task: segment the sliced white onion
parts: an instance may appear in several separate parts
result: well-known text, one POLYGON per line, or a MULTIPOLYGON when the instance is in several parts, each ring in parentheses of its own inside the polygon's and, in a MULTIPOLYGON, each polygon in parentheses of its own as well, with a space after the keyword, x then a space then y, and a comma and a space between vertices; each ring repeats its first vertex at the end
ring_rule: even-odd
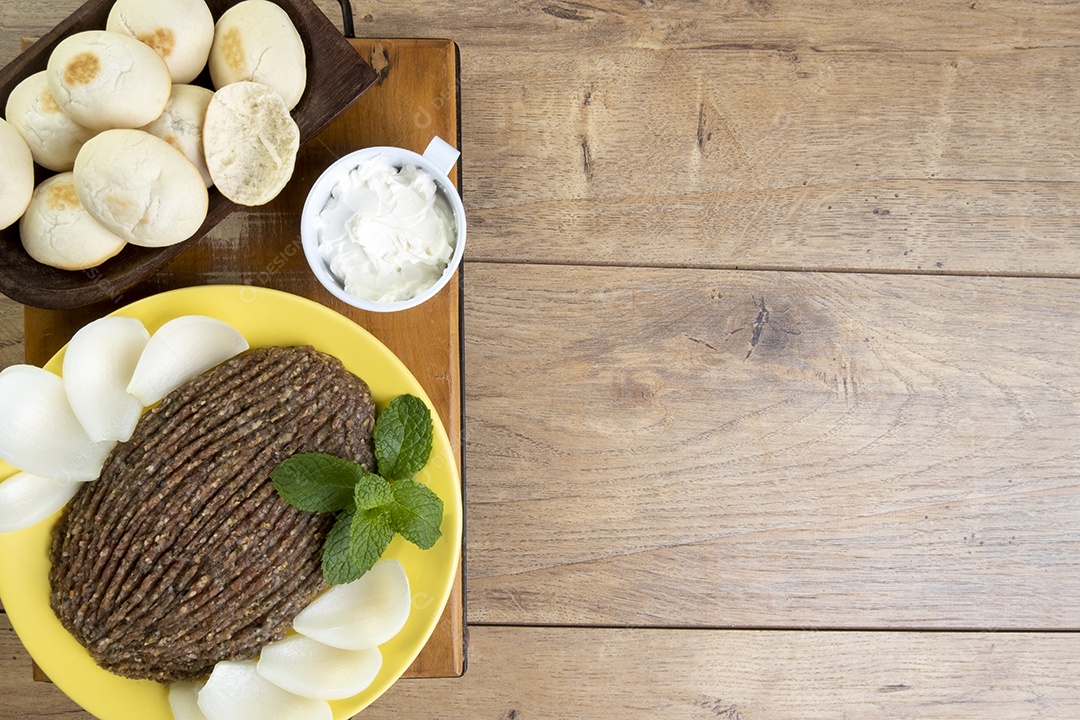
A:
POLYGON ((208 720, 197 704, 199 693, 202 687, 202 683, 181 681, 173 683, 168 688, 168 699, 174 720, 208 720))
POLYGON ((297 633, 263 647, 257 665, 257 671, 265 679, 294 694, 314 699, 335 700, 354 696, 368 687, 378 674, 382 664, 382 655, 378 648, 359 650, 345 650, 332 647, 297 633))
POLYGON ((82 483, 63 480, 55 480, 24 472, 20 472, 0 482, 0 532, 20 530, 35 524, 49 517, 65 505, 76 493, 82 483))
POLYGON ((229 324, 207 316, 189 315, 176 318, 164 324, 151 336, 139 360, 127 390, 138 398, 145 405, 151 405, 189 380, 247 349, 249 345, 242 334, 229 324))
POLYGON ((357 650, 375 647, 384 643, 398 633, 404 626, 411 610, 411 599, 408 578, 401 563, 394 559, 380 560, 364 575, 354 582, 333 587, 317 598, 295 618, 293 626, 297 632, 331 646, 343 649, 357 650))
POLYGON ((102 318, 88 324, 75 333, 68 345, 65 353, 62 372, 66 394, 73 410, 91 440, 98 441, 112 440, 125 441, 130 439, 143 409, 142 401, 126 391, 137 363, 150 336, 142 322, 134 318, 113 316, 102 318))
POLYGON ((13 365, 0 372, 0 445, 0 458, 22 470, 50 478, 73 481, 96 479, 115 442, 92 442, 72 410, 66 395, 62 379, 53 373, 31 365, 13 365))
POLYGON ((198 694, 198 706, 208 720, 316 720, 332 720, 332 711, 327 701, 300 697, 284 690, 260 676, 256 669, 256 664, 251 661, 220 661, 216 665, 205 685, 198 694))

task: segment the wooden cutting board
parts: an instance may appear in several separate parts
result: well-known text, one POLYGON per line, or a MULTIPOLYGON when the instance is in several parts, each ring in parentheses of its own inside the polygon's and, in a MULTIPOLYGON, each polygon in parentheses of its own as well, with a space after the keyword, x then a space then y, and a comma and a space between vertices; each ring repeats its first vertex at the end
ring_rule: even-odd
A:
MULTIPOLYGON (((458 54, 456 44, 447 40, 351 40, 352 44, 380 74, 379 83, 301 150, 292 181, 278 198, 263 207, 236 211, 207 236, 148 281, 110 301, 72 310, 24 309, 26 362, 42 365, 84 324, 136 299, 174 288, 198 285, 239 283, 273 288, 311 298, 354 320, 386 344, 408 367, 427 392, 443 422, 462 469, 462 367, 460 311, 461 273, 436 296, 415 309, 394 313, 369 313, 341 303, 320 286, 306 265, 299 237, 299 216, 308 191, 321 172, 337 158, 353 150, 376 145, 394 145, 421 152, 435 134, 459 148, 458 105, 458 54)), ((446 609, 428 644, 404 676, 408 677, 454 677, 464 673, 466 654, 462 575, 460 569, 446 609)), ((450 175, 460 188, 460 163, 450 175)))

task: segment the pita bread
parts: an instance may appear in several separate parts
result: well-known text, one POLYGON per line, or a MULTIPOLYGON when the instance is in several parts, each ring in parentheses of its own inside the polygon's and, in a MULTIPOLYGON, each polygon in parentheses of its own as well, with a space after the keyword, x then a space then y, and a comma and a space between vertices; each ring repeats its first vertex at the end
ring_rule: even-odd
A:
POLYGON ((74 168, 74 185, 80 201, 94 218, 109 230, 132 244, 148 247, 158 247, 176 244, 191 237, 204 222, 208 209, 208 193, 200 173, 182 153, 162 139, 140 130, 130 129, 114 129, 100 133, 85 144, 77 157, 74 168))
POLYGON ((213 96, 213 91, 200 86, 179 84, 173 86, 171 96, 160 118, 141 129, 164 140, 179 150, 196 166, 203 178, 204 183, 208 188, 213 184, 206 165, 203 147, 203 125, 208 105, 213 96))
POLYGON ((26 77, 11 91, 5 109, 5 117, 19 132, 27 143, 35 162, 47 169, 59 172, 71 170, 78 152, 84 142, 94 135, 93 131, 77 123, 62 111, 49 90, 45 70, 26 77))
POLYGON ((24 139, 15 127, 0 118, 0 168, 4 169, 0 177, 0 229, 10 226, 25 212, 33 193, 34 185, 34 168, 32 154, 24 139))
POLYGON ((207 109, 203 132, 207 166, 215 185, 224 196, 240 205, 255 206, 264 204, 278 195, 292 177, 300 142, 299 129, 280 95, 269 86, 253 82, 239 82, 217 90, 207 109))
POLYGON ((169 69, 173 83, 182 84, 189 83, 197 77, 206 65, 214 34, 214 21, 210 10, 204 0, 117 0, 108 14, 106 30, 126 34, 146 44, 160 55, 169 69))
POLYGON ((49 89, 60 108, 76 122, 92 130, 141 127, 156 119, 163 110, 171 92, 171 77, 167 66, 160 56, 146 45, 127 35, 98 30, 77 33, 64 39, 53 50, 47 63, 47 78, 49 89))
POLYGON ((20 235, 23 246, 31 257, 39 262, 65 270, 82 270, 95 267, 119 253, 126 243, 95 220, 82 205, 75 191, 72 172, 65 172, 46 179, 35 190, 29 206, 20 221, 20 235))
POLYGON ((209 68, 215 90, 235 82, 250 81, 265 83, 279 92, 290 111, 296 106, 304 92, 307 80, 306 54, 303 42, 288 14, 279 6, 267 0, 244 0, 224 12, 215 25, 214 41, 209 58, 209 68))

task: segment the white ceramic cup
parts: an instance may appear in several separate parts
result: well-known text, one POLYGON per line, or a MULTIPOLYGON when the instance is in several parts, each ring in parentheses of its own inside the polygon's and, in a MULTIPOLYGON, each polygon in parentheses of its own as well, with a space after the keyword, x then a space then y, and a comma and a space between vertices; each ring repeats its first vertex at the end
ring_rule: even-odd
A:
POLYGON ((303 248, 307 262, 320 283, 337 298, 355 307, 376 312, 398 311, 417 306, 434 296, 444 287, 457 270, 462 260, 466 238, 466 221, 463 203, 457 190, 448 178, 448 174, 460 156, 461 152, 437 136, 431 141, 422 155, 398 147, 372 147, 352 152, 333 163, 317 179, 307 197, 302 211, 300 233, 303 248), (440 193, 445 197, 454 213, 456 228, 456 241, 453 254, 445 270, 434 285, 409 300, 381 303, 356 297, 346 292, 342 284, 333 274, 319 253, 318 216, 329 200, 333 189, 351 170, 376 157, 397 168, 409 165, 417 167, 433 178, 440 193))

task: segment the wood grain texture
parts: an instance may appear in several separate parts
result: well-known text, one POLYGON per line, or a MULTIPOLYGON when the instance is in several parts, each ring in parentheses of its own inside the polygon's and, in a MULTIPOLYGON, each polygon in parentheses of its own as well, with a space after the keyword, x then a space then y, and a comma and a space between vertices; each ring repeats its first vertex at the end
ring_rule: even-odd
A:
MULTIPOLYGON (((804 46, 819 51, 879 52, 884 51, 1007 51, 1019 48, 1052 47, 1068 48, 1075 45, 1075 25, 1080 19, 1075 3, 1050 0, 978 0, 912 0, 896 3, 885 0, 821 0, 811 3, 788 0, 707 0, 691 3, 668 0, 645 2, 599 0, 589 3, 555 0, 534 3, 458 2, 447 0, 378 5, 353 3, 356 34, 363 37, 452 37, 471 47, 518 49, 524 40, 542 39, 553 55, 568 51, 581 53, 603 48, 735 49, 804 46)), ((20 3, 6 4, 0 12, 4 36, 0 42, 0 53, 9 58, 18 52, 18 36, 40 36, 81 5, 80 0, 56 0, 43 7, 20 3)), ((334 0, 316 0, 316 4, 338 25, 342 14, 334 0)))
POLYGON ((891 718, 1073 718, 1080 710, 1074 688, 1078 669, 1074 635, 926 634, 618 630, 476 627, 472 652, 477 666, 460 681, 400 682, 361 716, 366 720, 398 718, 487 718, 503 720, 534 718, 714 719, 796 718, 816 720, 891 718))
POLYGON ((10 365, 22 362, 24 357, 22 322, 23 310, 22 306, 4 297, 0 297, 0 367, 6 367, 10 365))
POLYGON ((44 718, 61 718, 65 720, 92 720, 94 716, 84 711, 61 691, 51 684, 32 661, 12 628, 6 615, 0 613, 0 661, 4 667, 0 677, 0 715, 6 718, 25 720, 44 718))
MULTIPOLYGON (((470 166, 468 260, 794 270, 845 270, 920 273, 1078 275, 1075 245, 1080 90, 1073 80, 1080 68, 1073 46, 1080 13, 1074 3, 1003 1, 822 2, 816 3, 715 0, 702 3, 547 3, 499 5, 439 2, 356 9, 357 32, 373 37, 453 37, 462 49, 462 100, 470 119, 463 129, 463 150, 470 166)), ((9 9, 14 27, 38 17, 30 7, 9 9)), ((336 4, 319 1, 332 19, 339 13, 336 4)))
POLYGON ((406 3, 381 6, 355 6, 358 34, 391 36, 396 32, 411 36, 438 34, 501 50, 521 47, 520 38, 541 38, 554 55, 570 51, 581 55, 600 48, 648 48, 686 50, 709 50, 806 47, 817 52, 840 51, 858 52, 1001 51, 1038 47, 1074 47, 1074 31, 1080 12, 1074 3, 1037 0, 906 0, 902 4, 879 0, 819 0, 812 3, 795 0, 704 0, 699 2, 598 0, 587 3, 559 0, 530 3, 456 3, 451 0, 435 0, 419 6, 406 3))
POLYGON ((1074 571, 1080 510, 1075 439, 1080 432, 1080 306, 1076 281, 829 274, 580 268, 473 264, 466 303, 469 403, 471 619, 485 623, 723 627, 1072 628, 1080 624, 1080 579, 1074 571))
POLYGON ((1072 79, 1080 69, 1075 51, 1055 48, 994 53, 907 53, 813 52, 803 48, 682 50, 637 48, 555 56, 534 49, 469 52, 464 44, 464 103, 477 88, 496 88, 504 103, 482 103, 482 121, 465 125, 464 141, 475 177, 469 197, 474 232, 469 258, 477 260, 760 269, 813 269, 935 273, 1080 274, 1074 242, 1080 161, 1073 138, 1080 134, 1080 92, 1072 79), (542 175, 520 172, 532 166, 550 169, 542 175))
MULTIPOLYGON (((1072 720, 1080 713, 1074 680, 1080 670, 1074 634, 826 632, 773 632, 563 628, 480 627, 472 628, 471 670, 461 679, 402 680, 359 716, 365 720, 487 718, 494 720, 609 718, 652 720, 656 718, 750 720, 756 718, 797 718, 828 720, 839 718, 927 718, 1072 720)), ((32 682, 25 664, 22 673, 0 673, 0 691, 14 717, 91 719, 60 692, 32 682)), ((0 615, 0 653, 6 658, 24 653, 5 620, 0 615)))

